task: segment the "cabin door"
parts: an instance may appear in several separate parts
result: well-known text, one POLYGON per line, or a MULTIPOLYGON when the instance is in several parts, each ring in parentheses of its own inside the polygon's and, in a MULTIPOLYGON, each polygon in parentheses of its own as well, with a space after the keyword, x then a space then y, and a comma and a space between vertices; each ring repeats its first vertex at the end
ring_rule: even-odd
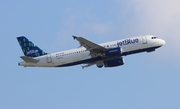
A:
POLYGON ((47 54, 47 63, 51 63, 52 61, 51 55, 49 54, 47 54))
POLYGON ((147 40, 146 36, 142 36, 142 42, 143 44, 147 44, 147 40))

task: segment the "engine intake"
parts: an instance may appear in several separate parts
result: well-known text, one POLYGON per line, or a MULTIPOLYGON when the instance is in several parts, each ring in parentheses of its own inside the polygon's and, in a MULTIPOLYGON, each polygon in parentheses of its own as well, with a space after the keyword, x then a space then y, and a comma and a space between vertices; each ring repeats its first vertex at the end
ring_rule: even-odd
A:
POLYGON ((96 63, 96 65, 98 68, 102 68, 103 66, 103 61, 100 61, 96 63))

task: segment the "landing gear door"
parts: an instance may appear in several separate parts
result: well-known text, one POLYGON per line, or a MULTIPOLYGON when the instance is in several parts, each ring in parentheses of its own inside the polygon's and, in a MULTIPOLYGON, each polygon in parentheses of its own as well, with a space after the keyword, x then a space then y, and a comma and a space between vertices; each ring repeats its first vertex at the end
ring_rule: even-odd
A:
POLYGON ((51 63, 52 61, 51 55, 49 54, 47 54, 47 63, 51 63))
POLYGON ((147 40, 146 36, 142 36, 142 42, 143 44, 147 44, 147 40))

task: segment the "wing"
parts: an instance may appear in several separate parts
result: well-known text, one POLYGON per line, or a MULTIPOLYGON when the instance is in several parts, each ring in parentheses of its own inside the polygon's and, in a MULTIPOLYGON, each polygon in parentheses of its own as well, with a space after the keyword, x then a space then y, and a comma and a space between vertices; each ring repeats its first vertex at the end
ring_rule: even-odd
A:
POLYGON ((91 63, 87 64, 83 66, 82 65, 82 69, 89 67, 96 64, 97 63, 91 63))
POLYGON ((73 38, 79 41, 80 45, 86 48, 86 49, 90 51, 91 55, 95 55, 101 53, 107 49, 101 46, 86 39, 82 37, 79 37, 73 36, 73 38))

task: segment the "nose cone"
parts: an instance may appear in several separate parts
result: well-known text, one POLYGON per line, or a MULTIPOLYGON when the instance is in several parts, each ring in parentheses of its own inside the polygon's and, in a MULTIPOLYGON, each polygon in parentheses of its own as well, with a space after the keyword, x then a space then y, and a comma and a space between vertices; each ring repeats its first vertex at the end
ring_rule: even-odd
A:
POLYGON ((160 42, 162 46, 165 45, 165 42, 162 38, 160 42))

